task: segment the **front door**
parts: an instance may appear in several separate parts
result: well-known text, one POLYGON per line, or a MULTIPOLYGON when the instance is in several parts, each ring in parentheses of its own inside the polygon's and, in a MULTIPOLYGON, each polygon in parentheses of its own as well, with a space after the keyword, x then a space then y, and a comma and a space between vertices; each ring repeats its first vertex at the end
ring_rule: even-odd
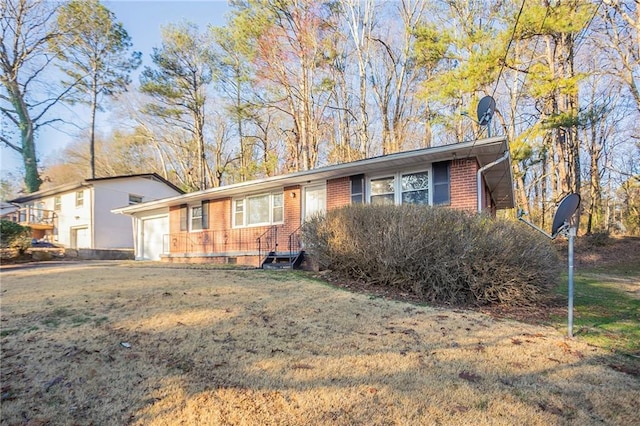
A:
POLYGON ((323 184, 308 186, 304 188, 304 192, 303 221, 315 215, 323 215, 326 211, 326 186, 323 182, 323 184))

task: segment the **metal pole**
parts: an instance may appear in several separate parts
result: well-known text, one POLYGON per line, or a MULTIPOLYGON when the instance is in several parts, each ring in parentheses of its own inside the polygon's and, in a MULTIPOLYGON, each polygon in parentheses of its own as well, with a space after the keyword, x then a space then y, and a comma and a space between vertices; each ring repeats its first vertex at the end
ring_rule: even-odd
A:
POLYGON ((573 339, 573 319, 574 285, 573 273, 574 265, 574 240, 576 236, 576 227, 570 227, 568 233, 568 337, 573 339))

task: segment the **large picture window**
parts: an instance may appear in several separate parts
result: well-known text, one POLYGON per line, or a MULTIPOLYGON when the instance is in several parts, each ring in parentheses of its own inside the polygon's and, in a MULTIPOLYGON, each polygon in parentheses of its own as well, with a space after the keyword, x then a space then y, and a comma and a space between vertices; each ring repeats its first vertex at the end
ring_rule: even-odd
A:
POLYGON ((235 227, 267 225, 275 223, 282 223, 284 219, 284 197, 282 192, 271 193, 248 196, 244 198, 238 198, 233 201, 233 218, 235 227))

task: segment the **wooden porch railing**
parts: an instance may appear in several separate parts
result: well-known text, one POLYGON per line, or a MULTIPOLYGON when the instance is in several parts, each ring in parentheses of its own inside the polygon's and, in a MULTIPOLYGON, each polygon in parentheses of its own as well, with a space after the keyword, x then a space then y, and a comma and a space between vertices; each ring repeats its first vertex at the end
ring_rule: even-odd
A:
POLYGON ((57 214, 55 211, 30 207, 25 207, 4 215, 3 214, 2 219, 8 220, 27 226, 38 229, 46 229, 44 228, 53 229, 57 224, 57 214))

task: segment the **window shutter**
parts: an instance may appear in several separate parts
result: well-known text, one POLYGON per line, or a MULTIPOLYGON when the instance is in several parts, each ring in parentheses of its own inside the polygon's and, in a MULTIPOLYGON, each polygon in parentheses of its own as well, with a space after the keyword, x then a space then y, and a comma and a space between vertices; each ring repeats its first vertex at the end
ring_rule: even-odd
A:
POLYGON ((202 207, 202 229, 209 229, 209 222, 208 218, 209 208, 209 200, 203 200, 201 205, 202 207))
POLYGON ((450 162, 448 161, 432 163, 433 175, 433 205, 451 205, 450 192, 450 162))
POLYGON ((358 175, 350 176, 351 186, 351 204, 360 204, 364 203, 364 177, 363 173, 358 175))
POLYGON ((186 204, 184 204, 180 206, 180 231, 187 231, 188 229, 188 209, 186 204))

